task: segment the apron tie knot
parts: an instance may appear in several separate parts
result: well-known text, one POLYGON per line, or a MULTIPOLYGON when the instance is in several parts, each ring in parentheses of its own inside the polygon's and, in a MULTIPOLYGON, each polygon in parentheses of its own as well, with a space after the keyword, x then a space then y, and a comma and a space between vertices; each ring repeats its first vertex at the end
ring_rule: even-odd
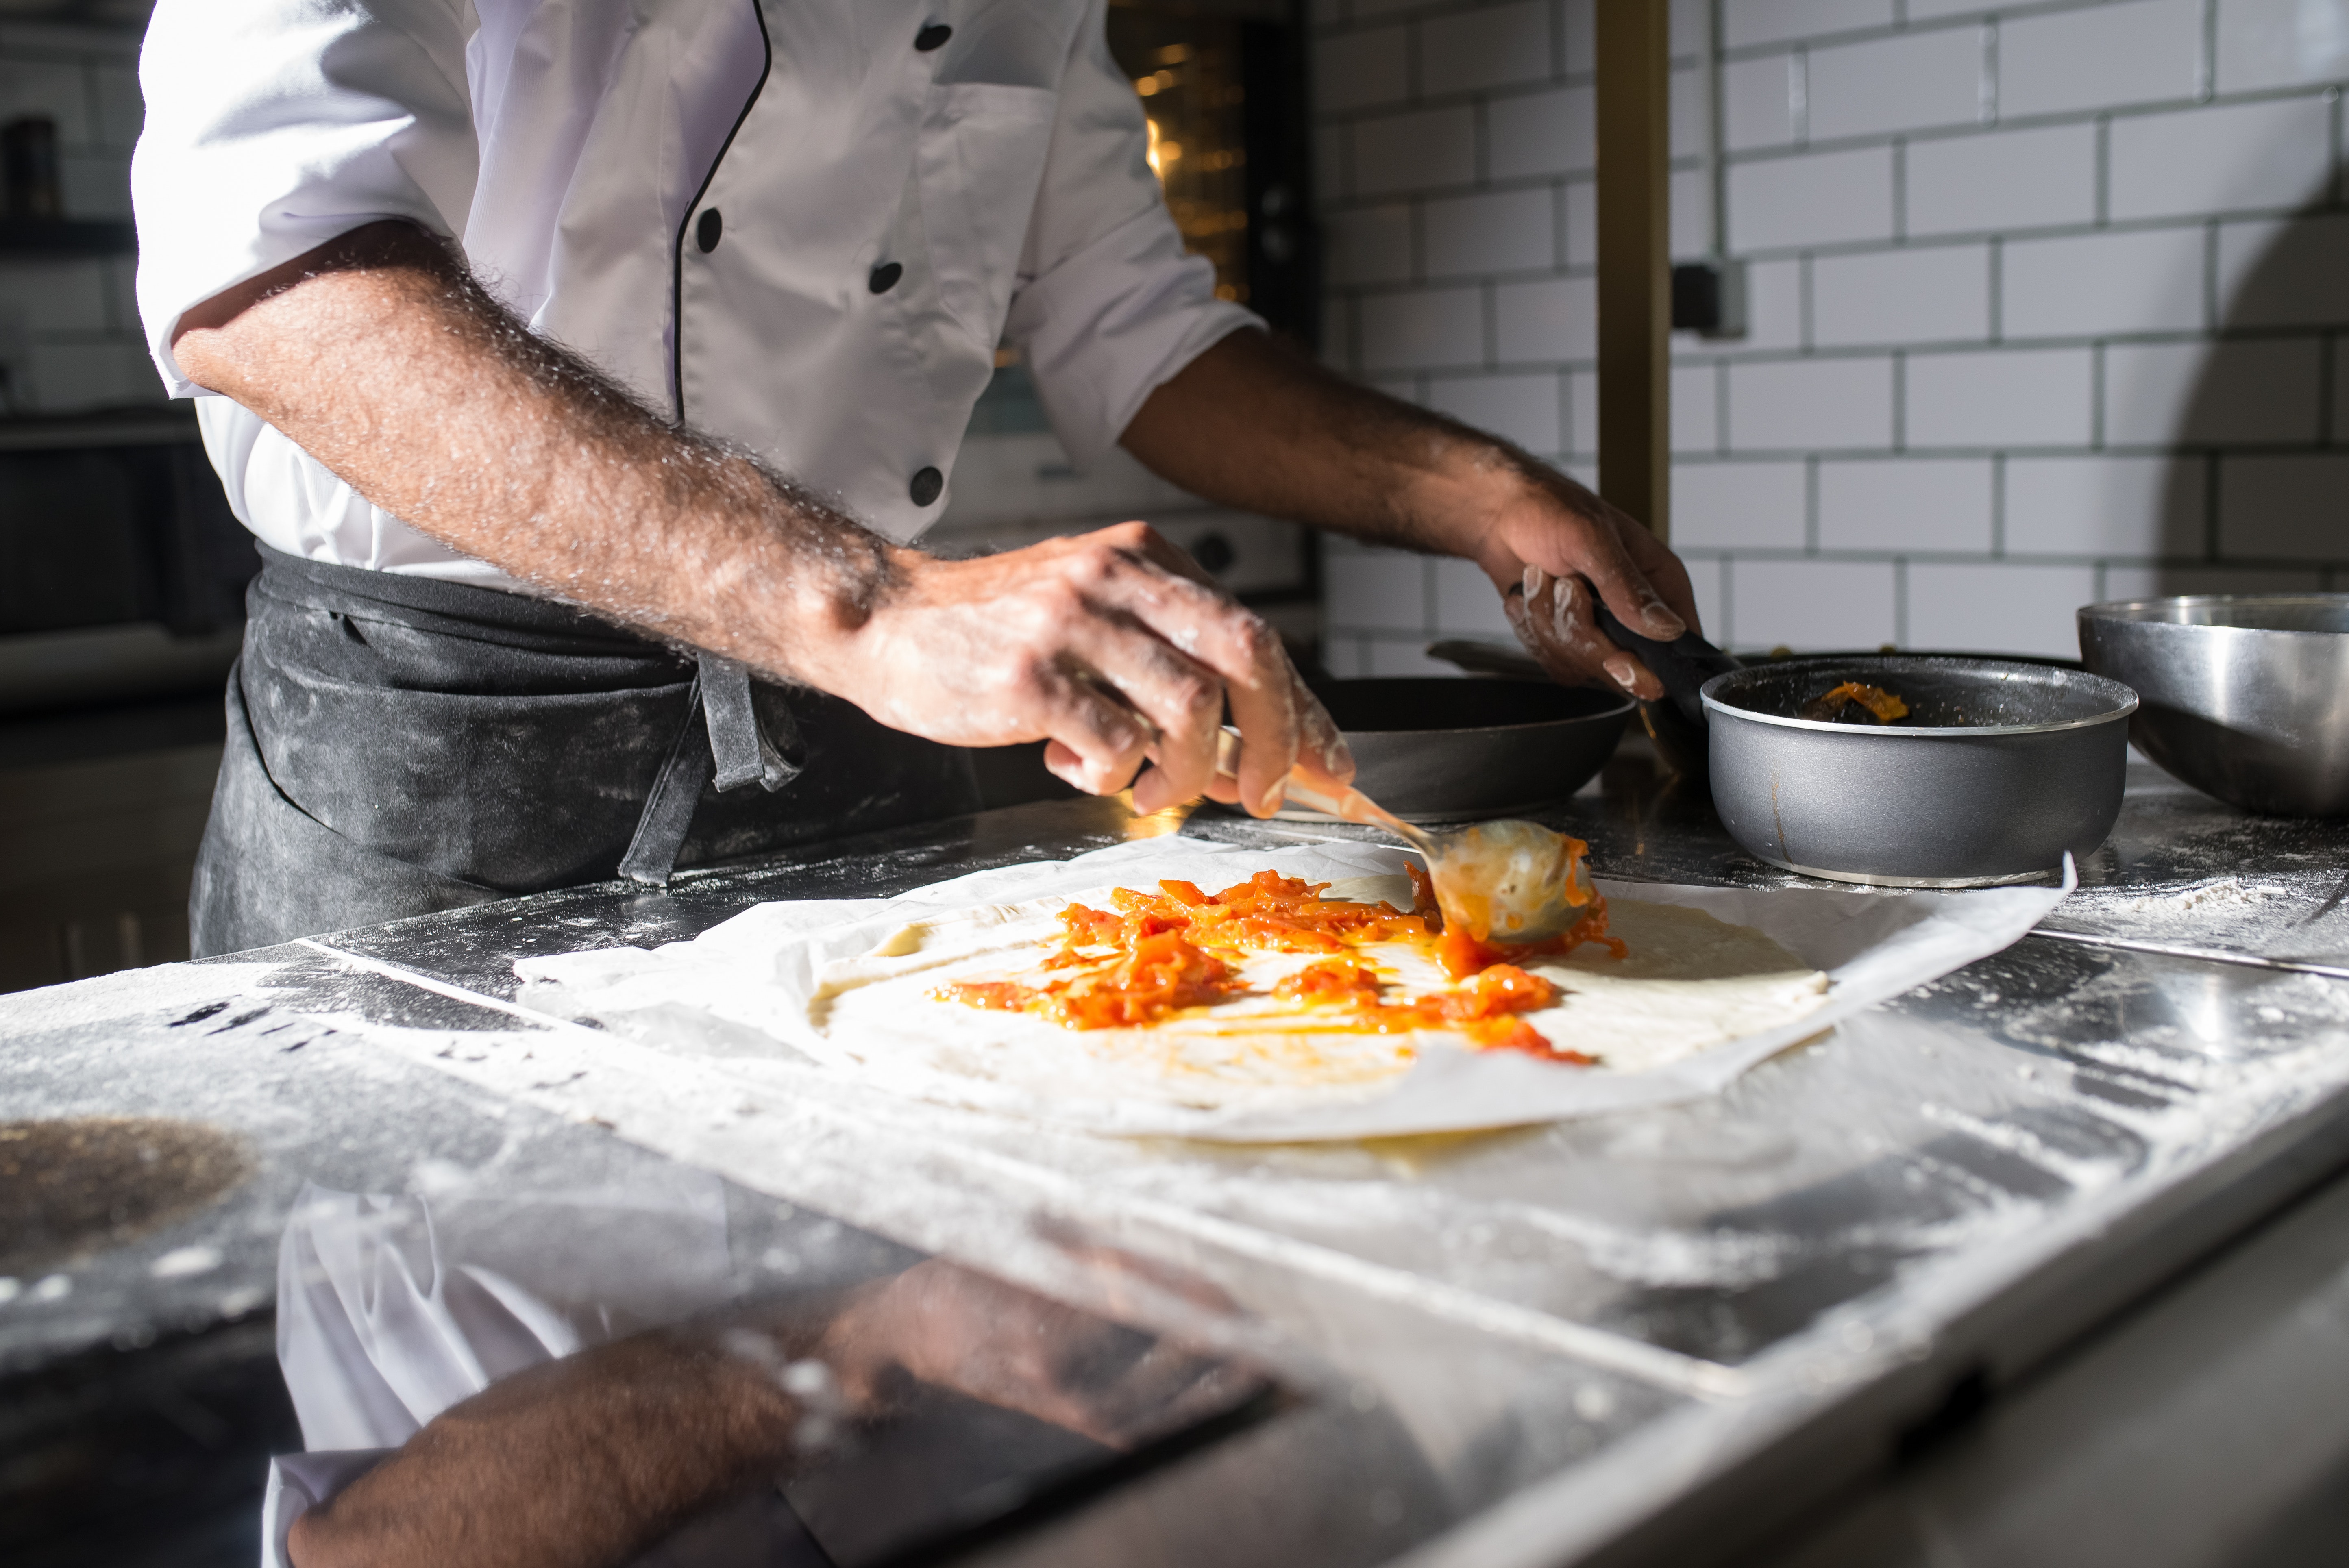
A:
POLYGON ((704 786, 713 782, 721 792, 756 782, 770 793, 781 789, 802 772, 800 738, 786 709, 781 710, 784 750, 771 739, 752 701, 748 669, 739 662, 701 652, 682 726, 657 776, 619 872, 626 879, 665 887, 673 871, 704 786), (695 743, 697 727, 706 734, 707 747, 695 743))

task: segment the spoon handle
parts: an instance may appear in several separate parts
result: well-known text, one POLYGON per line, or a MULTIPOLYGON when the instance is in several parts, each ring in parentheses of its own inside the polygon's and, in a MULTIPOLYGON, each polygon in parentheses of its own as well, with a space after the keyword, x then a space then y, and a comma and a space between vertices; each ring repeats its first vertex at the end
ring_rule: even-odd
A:
MULTIPOLYGON (((1284 799, 1344 820, 1381 827, 1399 835, 1425 853, 1434 851, 1433 841, 1421 830, 1384 810, 1360 791, 1350 789, 1336 797, 1312 785, 1293 769, 1283 782, 1284 799)), ((1222 727, 1217 744, 1216 770, 1218 777, 1237 779, 1241 737, 1235 727, 1222 727)))

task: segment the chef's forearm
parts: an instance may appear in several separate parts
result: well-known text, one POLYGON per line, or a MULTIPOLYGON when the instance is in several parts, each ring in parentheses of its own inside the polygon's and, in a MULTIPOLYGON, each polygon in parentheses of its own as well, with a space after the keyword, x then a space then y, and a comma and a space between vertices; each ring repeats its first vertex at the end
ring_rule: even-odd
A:
POLYGON ((1375 543, 1478 558, 1492 518, 1538 485, 1558 480, 1530 457, 1490 436, 1338 377, 1258 331, 1233 332, 1152 393, 1122 436, 1122 444, 1162 477, 1220 503, 1303 522, 1375 543))
POLYGON ((583 362, 527 329, 488 296, 440 243, 403 222, 366 226, 186 314, 173 351, 190 377, 251 407, 381 509, 460 550, 561 595, 678 641, 733 655, 772 674, 823 685, 897 570, 886 542, 799 492, 749 459, 667 424, 583 362))
POLYGON ((1585 583, 1627 624, 1667 643, 1698 623, 1685 568, 1647 530, 1564 474, 1497 438, 1341 380, 1258 333, 1231 334, 1153 393, 1123 436, 1123 444, 1164 478, 1226 504, 1298 521, 1373 542, 1467 558, 1493 581, 1519 634, 1561 681, 1611 681, 1646 700, 1663 694, 1653 675, 1602 636, 1577 606, 1585 583), (1533 624, 1513 590, 1555 580, 1564 596, 1547 627, 1533 624))
POLYGON ((1237 789, 1260 815, 1277 804, 1276 785, 1300 760, 1339 780, 1351 776, 1341 741, 1264 622, 1200 580, 1165 542, 1137 523, 973 561, 946 561, 888 542, 723 445, 676 428, 497 305, 443 247, 404 223, 372 224, 188 312, 172 339, 182 369, 199 384, 238 399, 391 516, 517 576, 650 632, 847 699, 882 724, 948 745, 993 747, 1044 738, 1048 769, 1096 794, 1124 788, 1146 758, 1158 765, 1134 787, 1143 810, 1234 787, 1216 778, 1216 744, 1226 701, 1245 738, 1237 789))

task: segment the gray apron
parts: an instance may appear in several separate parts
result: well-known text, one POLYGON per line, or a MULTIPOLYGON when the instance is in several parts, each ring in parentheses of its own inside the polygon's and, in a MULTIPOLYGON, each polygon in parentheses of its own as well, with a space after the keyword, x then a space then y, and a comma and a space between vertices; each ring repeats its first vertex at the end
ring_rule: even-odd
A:
POLYGON ((243 653, 226 685, 227 744, 191 892, 191 949, 202 957, 552 888, 624 877, 659 885, 674 869, 976 810, 978 796, 967 753, 886 728, 840 698, 754 682, 732 661, 681 654, 570 606, 492 589, 305 561, 263 547, 264 569, 250 589, 243 653))

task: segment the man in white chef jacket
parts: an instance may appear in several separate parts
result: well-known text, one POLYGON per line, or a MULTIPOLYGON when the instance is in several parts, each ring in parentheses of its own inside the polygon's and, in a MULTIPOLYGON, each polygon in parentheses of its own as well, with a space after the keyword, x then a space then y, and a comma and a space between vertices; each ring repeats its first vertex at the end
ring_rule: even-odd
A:
POLYGON ((1266 812, 1292 763, 1346 777, 1345 749, 1268 629, 1141 523, 973 561, 939 560, 910 544, 943 510, 966 420, 1005 342, 1022 350, 1060 439, 1081 465, 1121 444, 1167 480, 1224 504, 1478 562, 1555 672, 1658 696, 1653 677, 1590 626, 1593 589, 1629 626, 1667 641, 1695 622, 1685 574, 1667 551, 1587 491, 1502 442, 1336 379, 1275 345, 1184 251, 1148 167, 1141 107, 1107 52, 1099 0, 160 0, 141 58, 148 119, 133 167, 142 311, 156 363, 174 395, 191 396, 232 504, 264 546, 220 785, 191 904, 199 952, 216 952, 619 873, 658 883, 676 866, 963 810, 973 802, 964 748, 1044 739, 1056 773, 1150 810, 1207 791, 1266 812), (1245 739, 1237 783, 1215 783, 1215 735, 1226 701, 1245 739))

